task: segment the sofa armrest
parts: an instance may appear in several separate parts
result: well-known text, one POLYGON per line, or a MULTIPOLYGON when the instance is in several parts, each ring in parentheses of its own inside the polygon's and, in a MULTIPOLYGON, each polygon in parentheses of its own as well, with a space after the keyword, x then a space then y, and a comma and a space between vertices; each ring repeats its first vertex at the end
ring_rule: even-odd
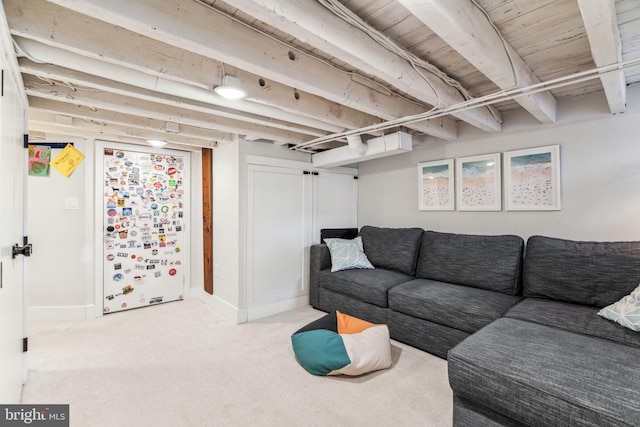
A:
POLYGON ((317 308, 319 304, 319 283, 318 274, 320 271, 331 267, 331 259, 329 250, 327 244, 315 244, 310 247, 310 304, 315 308, 317 308))

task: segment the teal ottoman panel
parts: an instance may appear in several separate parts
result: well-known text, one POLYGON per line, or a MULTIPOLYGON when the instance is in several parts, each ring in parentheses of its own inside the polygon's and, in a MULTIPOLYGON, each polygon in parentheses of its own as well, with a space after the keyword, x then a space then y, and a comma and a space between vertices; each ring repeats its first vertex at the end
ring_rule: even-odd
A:
POLYGON ((342 337, 335 332, 323 329, 318 329, 294 334, 291 338, 294 352, 301 365, 311 374, 321 376, 326 375, 333 371, 340 369, 350 364, 351 362, 345 347, 342 337))

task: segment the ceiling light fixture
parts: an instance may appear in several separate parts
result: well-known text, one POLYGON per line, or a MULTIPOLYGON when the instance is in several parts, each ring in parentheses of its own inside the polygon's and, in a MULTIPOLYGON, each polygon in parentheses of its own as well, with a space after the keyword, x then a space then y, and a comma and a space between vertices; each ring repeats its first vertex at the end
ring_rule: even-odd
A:
POLYGON ((167 142, 162 140, 154 139, 148 139, 147 142, 151 145, 155 147, 161 147, 167 144, 167 142))
POLYGON ((247 92, 241 88, 241 80, 237 78, 228 75, 224 75, 222 85, 218 86, 214 88, 214 92, 221 96, 225 98, 234 100, 243 98, 247 96, 247 92))

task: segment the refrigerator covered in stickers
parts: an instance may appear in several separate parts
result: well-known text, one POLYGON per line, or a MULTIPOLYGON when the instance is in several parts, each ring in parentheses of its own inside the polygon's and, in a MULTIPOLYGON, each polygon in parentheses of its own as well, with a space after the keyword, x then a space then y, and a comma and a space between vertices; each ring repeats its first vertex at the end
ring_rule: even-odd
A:
POLYGON ((109 313, 182 299, 184 290, 184 242, 185 238, 184 209, 184 158, 179 156, 104 148, 104 172, 104 312, 109 313))

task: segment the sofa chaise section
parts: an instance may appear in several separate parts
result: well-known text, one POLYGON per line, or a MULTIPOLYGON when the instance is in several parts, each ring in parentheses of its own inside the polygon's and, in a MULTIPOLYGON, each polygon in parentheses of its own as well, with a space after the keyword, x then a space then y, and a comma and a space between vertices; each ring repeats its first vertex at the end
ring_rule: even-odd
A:
POLYGON ((640 334, 597 316, 598 311, 632 292, 640 281, 640 242, 580 242, 532 235, 528 240, 524 268, 524 299, 507 312, 504 316, 474 334, 450 351, 448 355, 450 384, 454 392, 454 426, 494 425, 531 425, 640 426, 640 369, 636 366, 640 356, 640 334))
POLYGON ((640 408, 637 404, 640 400, 640 369, 636 366, 640 356, 640 349, 560 329, 511 318, 502 318, 492 323, 451 350, 448 357, 449 380, 456 397, 454 404, 454 426, 467 426, 490 425, 487 420, 496 425, 553 426, 640 426, 640 408))

